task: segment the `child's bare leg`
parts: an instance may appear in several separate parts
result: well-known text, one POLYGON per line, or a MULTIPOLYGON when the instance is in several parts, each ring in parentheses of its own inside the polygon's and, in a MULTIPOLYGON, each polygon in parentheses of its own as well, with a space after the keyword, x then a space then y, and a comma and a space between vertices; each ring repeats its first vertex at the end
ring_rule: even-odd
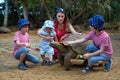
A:
POLYGON ((54 65, 53 64, 53 55, 49 55, 49 59, 48 66, 54 65))
POLYGON ((19 65, 20 64, 21 64, 25 61, 26 53, 24 53, 20 55, 19 65))
POLYGON ((26 53, 22 53, 21 55, 20 53, 19 65, 18 64, 18 69, 23 70, 27 70, 27 68, 24 64, 25 59, 26 55, 26 53))
POLYGON ((49 59, 52 63, 53 61, 53 55, 49 55, 49 59))
POLYGON ((41 55, 41 57, 43 61, 41 64, 43 66, 47 64, 47 61, 45 59, 45 55, 41 55))
POLYGON ((41 55, 42 60, 45 60, 45 55, 41 55))

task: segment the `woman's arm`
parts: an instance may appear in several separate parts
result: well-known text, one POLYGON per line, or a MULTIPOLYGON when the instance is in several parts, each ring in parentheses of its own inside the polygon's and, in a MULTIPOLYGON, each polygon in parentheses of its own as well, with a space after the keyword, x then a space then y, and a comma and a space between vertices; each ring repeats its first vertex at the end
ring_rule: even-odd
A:
POLYGON ((74 34, 82 34, 77 32, 76 31, 70 23, 67 24, 67 25, 70 31, 74 34))
POLYGON ((58 40, 56 36, 55 36, 54 40, 57 42, 58 42, 58 40))

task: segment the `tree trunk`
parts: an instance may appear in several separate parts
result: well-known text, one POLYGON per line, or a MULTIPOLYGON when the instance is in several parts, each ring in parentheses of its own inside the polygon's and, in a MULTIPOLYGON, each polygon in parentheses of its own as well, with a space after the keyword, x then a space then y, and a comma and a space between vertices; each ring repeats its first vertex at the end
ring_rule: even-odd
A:
POLYGON ((17 8, 17 12, 19 20, 21 18, 19 8, 18 4, 18 0, 14 0, 14 6, 18 7, 17 8))
POLYGON ((3 26, 6 27, 7 27, 8 21, 8 0, 6 0, 5 11, 4 19, 3 26))
POLYGON ((45 8, 47 12, 48 17, 51 21, 52 20, 54 19, 52 18, 48 8, 45 3, 45 8))
POLYGON ((23 4, 23 14, 25 19, 28 19, 28 13, 26 1, 24 1, 23 4))

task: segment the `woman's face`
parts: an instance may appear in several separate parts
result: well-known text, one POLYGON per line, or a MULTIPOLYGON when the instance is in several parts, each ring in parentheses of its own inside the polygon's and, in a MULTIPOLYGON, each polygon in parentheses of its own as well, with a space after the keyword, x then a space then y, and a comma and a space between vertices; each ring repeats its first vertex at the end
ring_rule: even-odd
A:
POLYGON ((58 21, 58 23, 62 24, 63 23, 65 18, 65 14, 61 12, 57 13, 56 17, 58 21))

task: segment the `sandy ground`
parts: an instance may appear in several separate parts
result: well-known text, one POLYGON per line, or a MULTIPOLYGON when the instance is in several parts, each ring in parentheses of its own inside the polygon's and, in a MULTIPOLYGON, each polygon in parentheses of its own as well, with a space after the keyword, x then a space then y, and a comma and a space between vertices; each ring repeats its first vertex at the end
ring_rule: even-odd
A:
MULTIPOLYGON (((75 66, 71 66, 71 70, 69 71, 65 71, 63 67, 59 63, 52 66, 41 66, 40 63, 36 65, 28 62, 29 69, 25 71, 18 70, 17 67, 18 62, 12 55, 13 44, 13 40, 14 32, 7 34, 0 34, 0 80, 120 80, 120 62, 120 34, 117 33, 113 34, 112 32, 111 36, 114 50, 113 58, 112 56, 113 61, 113 65, 111 71, 109 72, 105 72, 103 71, 104 67, 94 67, 96 68, 92 71, 86 74, 81 72, 82 68, 80 65, 75 66)), ((36 35, 36 31, 30 31, 30 37, 32 46, 35 47, 39 46, 39 44, 40 38, 36 35)), ((40 58, 39 52, 38 52, 31 50, 31 52, 40 58)))

